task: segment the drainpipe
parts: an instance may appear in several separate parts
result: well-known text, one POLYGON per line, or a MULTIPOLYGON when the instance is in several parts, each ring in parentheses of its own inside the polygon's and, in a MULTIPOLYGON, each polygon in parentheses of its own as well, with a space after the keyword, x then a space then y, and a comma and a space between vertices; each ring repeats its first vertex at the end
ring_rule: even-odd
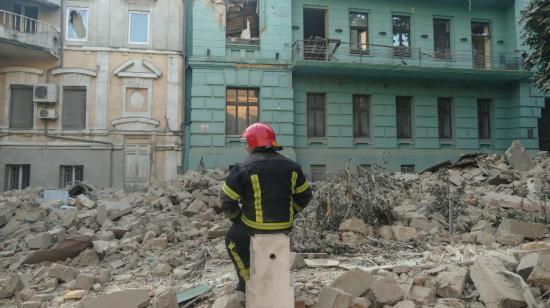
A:
POLYGON ((60 0, 60 19, 59 23, 60 33, 60 50, 59 55, 60 57, 59 64, 54 67, 47 70, 46 75, 46 83, 49 83, 51 71, 56 70, 54 69, 62 68, 64 65, 64 31, 65 33, 64 24, 64 0, 60 0))
POLYGON ((184 46, 184 89, 185 93, 184 98, 184 115, 183 132, 182 136, 183 140, 183 153, 182 162, 183 172, 189 171, 190 140, 191 134, 190 135, 191 117, 191 96, 192 72, 188 62, 188 55, 192 54, 191 43, 187 42, 192 40, 192 15, 193 1, 189 1, 181 0, 184 4, 185 18, 185 31, 183 32, 184 46))

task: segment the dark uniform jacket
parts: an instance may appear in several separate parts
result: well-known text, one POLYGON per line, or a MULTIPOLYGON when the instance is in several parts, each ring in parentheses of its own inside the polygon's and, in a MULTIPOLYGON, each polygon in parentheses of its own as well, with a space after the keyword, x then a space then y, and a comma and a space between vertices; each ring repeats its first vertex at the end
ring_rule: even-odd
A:
POLYGON ((268 231, 290 230, 293 225, 294 215, 302 210, 308 204, 312 197, 312 193, 309 184, 304 175, 299 164, 275 152, 265 151, 263 152, 254 152, 241 164, 236 164, 231 171, 221 190, 220 196, 223 210, 226 216, 234 221, 240 220, 247 226, 255 230, 268 231), (242 207, 238 206, 240 200, 242 207))

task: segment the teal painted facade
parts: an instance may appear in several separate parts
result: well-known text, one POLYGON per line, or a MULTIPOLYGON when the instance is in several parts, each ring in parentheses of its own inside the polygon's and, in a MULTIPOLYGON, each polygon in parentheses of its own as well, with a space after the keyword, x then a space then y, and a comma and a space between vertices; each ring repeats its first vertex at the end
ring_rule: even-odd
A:
POLYGON ((538 149, 538 120, 545 98, 532 85, 531 74, 520 69, 521 53, 524 48, 520 40, 519 13, 526 1, 472 0, 471 10, 467 0, 364 1, 294 0, 259 0, 260 45, 230 43, 225 36, 225 5, 205 0, 196 0, 187 4, 192 16, 188 16, 187 43, 188 68, 186 109, 188 113, 185 164, 188 169, 195 169, 202 158, 207 167, 228 167, 246 156, 239 136, 226 135, 226 87, 259 88, 259 120, 272 124, 287 155, 302 164, 305 173, 310 174, 310 165, 325 165, 329 175, 339 170, 351 159, 361 164, 381 165, 395 171, 403 165, 414 165, 419 170, 446 159, 456 159, 460 154, 480 151, 503 152, 514 139, 520 139, 525 147, 534 151, 538 149), (343 42, 328 61, 307 60, 303 53, 304 8, 326 10, 325 36, 343 42), (352 54, 345 47, 350 38, 349 11, 368 13, 369 42, 373 47, 369 55, 352 54), (412 56, 403 60, 388 55, 392 41, 392 14, 410 16, 412 56), (487 22, 490 26, 490 60, 485 69, 474 69, 472 55, 471 21, 487 22), (307 136, 307 93, 322 93, 326 95, 325 138, 311 138, 307 136), (368 95, 370 99, 370 138, 353 139, 353 95, 368 95), (452 62, 434 59, 433 18, 450 19, 452 62), (396 96, 412 96, 412 138, 402 141, 396 137, 396 96), (452 98, 452 140, 440 140, 438 133, 438 97, 452 98), (477 99, 491 99, 491 140, 478 139, 477 99))

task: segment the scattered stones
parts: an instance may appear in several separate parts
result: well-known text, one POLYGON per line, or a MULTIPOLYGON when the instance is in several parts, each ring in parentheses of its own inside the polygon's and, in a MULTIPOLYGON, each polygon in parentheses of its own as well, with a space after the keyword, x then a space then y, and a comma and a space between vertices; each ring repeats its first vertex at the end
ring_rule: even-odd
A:
POLYGON ((172 267, 168 264, 165 263, 157 265, 153 271, 153 275, 158 277, 162 277, 170 275, 172 271, 172 267))
POLYGON ((493 307, 523 307, 526 305, 521 286, 517 282, 512 280, 502 273, 507 270, 497 258, 491 257, 480 256, 475 259, 474 264, 470 271, 470 275, 473 282, 480 295, 480 299, 487 305, 493 307))
POLYGON ((513 234, 522 235, 526 239, 532 240, 542 238, 546 231, 546 227, 544 224, 536 223, 531 223, 514 219, 506 219, 501 222, 497 232, 500 234, 513 234))
POLYGON ((68 282, 74 279, 76 275, 75 271, 71 268, 58 263, 53 263, 49 268, 48 273, 48 277, 53 278, 55 278, 63 282, 68 282))
POLYGON ((368 236, 372 236, 373 235, 373 231, 372 226, 367 225, 363 220, 355 218, 345 220, 340 226, 339 229, 340 232, 353 232, 358 233, 362 235, 368 236))
POLYGON ((434 283, 437 288, 436 291, 439 296, 445 298, 460 298, 465 287, 467 276, 467 270, 463 268, 456 268, 455 270, 447 272, 443 272, 439 273, 435 279, 434 283))
POLYGON ((179 308, 179 306, 177 300, 176 292, 172 290, 168 290, 161 293, 155 296, 153 304, 153 308, 179 308))
POLYGON ((23 281, 22 283, 21 276, 18 274, 14 274, 16 275, 13 275, 9 278, 0 280, 0 299, 8 298, 13 296, 24 288, 23 281))
POLYGON ((84 290, 68 290, 64 292, 63 298, 65 301, 70 300, 78 300, 82 298, 87 292, 84 290))
POLYGON ((376 279, 372 284, 371 289, 375 302, 381 305, 394 305, 398 302, 403 299, 404 293, 403 291, 395 280, 389 277, 385 277, 376 279))
POLYGON ((417 232, 415 228, 409 227, 397 226, 393 226, 392 229, 394 238, 398 241, 405 242, 415 239, 417 235, 417 232))
POLYGON ((240 293, 229 295, 227 295, 217 298, 211 308, 244 308, 244 298, 243 294, 239 292, 240 293))
POLYGON ((528 282, 535 286, 541 287, 545 290, 550 290, 550 255, 541 255, 537 261, 537 262, 533 269, 528 278, 528 282))
POLYGON ((97 279, 94 275, 82 273, 76 277, 75 283, 75 287, 78 289, 86 290, 90 290, 93 286, 96 283, 97 279))
POLYGON ((318 303, 316 308, 322 308, 345 307, 350 307, 354 298, 354 296, 348 293, 347 293, 340 289, 331 287, 326 287, 321 290, 318 303))
POLYGON ((26 244, 29 249, 45 249, 51 246, 52 244, 52 236, 51 234, 47 232, 43 232, 35 235, 30 235, 25 238, 25 240, 26 244))
POLYGON ((436 292, 432 288, 413 285, 410 289, 408 294, 406 294, 405 299, 411 300, 420 305, 429 305, 435 303, 436 299, 436 292))
POLYGON ((97 222, 102 225, 107 219, 111 220, 115 220, 119 218, 124 215, 128 214, 132 212, 132 208, 130 204, 125 202, 119 202, 107 201, 101 200, 97 207, 97 222))
MULTIPOLYGON (((358 297, 365 293, 369 289, 370 289, 374 280, 371 274, 367 272, 360 269, 356 269, 349 271, 344 274, 336 279, 330 286, 332 288, 338 289, 352 296, 351 301, 354 297, 358 297)), ((329 291, 330 294, 335 294, 331 291, 329 291)))
POLYGON ((93 308, 134 307, 141 307, 150 300, 149 294, 149 290, 145 289, 128 289, 126 290, 116 291, 112 293, 104 295, 93 297, 89 297, 82 300, 81 308, 93 308))
POLYGON ((540 257, 539 254, 535 253, 531 253, 522 257, 518 266, 517 267, 516 271, 526 282, 529 277, 529 276, 538 262, 540 257))
POLYGON ((519 140, 514 140, 512 144, 505 153, 505 156, 511 166, 519 171, 529 171, 534 167, 534 163, 529 155, 525 150, 519 140))

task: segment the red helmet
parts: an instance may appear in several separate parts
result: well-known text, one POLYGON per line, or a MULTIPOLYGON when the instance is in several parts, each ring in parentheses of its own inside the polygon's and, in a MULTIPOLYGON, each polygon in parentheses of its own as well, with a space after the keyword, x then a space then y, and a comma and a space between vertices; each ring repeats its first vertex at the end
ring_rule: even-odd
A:
POLYGON ((281 149, 276 140, 276 136, 274 131, 268 124, 264 123, 256 123, 251 125, 246 129, 242 135, 242 137, 246 139, 248 147, 252 149, 263 147, 268 147, 276 149, 276 150, 281 149))

